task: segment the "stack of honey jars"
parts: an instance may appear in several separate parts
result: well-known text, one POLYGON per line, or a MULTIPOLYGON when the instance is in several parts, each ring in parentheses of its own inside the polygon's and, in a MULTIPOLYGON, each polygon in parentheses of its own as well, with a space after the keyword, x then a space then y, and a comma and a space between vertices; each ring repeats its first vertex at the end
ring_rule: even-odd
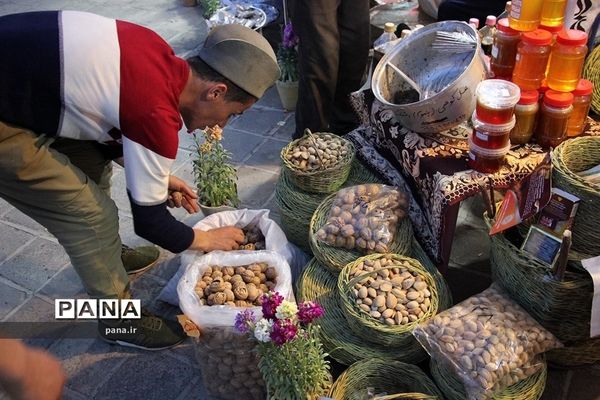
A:
POLYGON ((565 10, 567 0, 512 0, 508 19, 499 20, 490 63, 492 73, 495 78, 509 80, 518 85, 524 97, 520 99, 516 115, 517 127, 511 136, 512 144, 523 144, 529 139, 536 142, 545 149, 555 147, 568 137, 576 136, 583 133, 591 99, 592 82, 580 79, 587 51, 587 34, 583 31, 563 29, 565 10), (538 91, 540 103, 535 108, 533 91, 538 91), (524 132, 525 127, 530 127, 531 132, 524 132), (527 117, 527 121, 519 120, 527 117))
POLYGON ((506 80, 494 79, 481 81, 476 90, 476 108, 472 118, 473 129, 469 137, 469 158, 468 162, 470 167, 480 172, 489 173, 497 171, 503 164, 506 155, 510 149, 510 133, 515 125, 514 109, 520 98, 520 90, 518 86, 506 80))

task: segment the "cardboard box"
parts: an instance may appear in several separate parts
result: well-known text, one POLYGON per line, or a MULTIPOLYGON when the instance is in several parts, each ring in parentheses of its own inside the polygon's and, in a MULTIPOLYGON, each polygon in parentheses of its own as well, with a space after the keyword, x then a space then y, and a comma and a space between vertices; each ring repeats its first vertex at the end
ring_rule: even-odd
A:
POLYGON ((537 223, 558 237, 562 239, 563 232, 567 229, 571 229, 579 204, 580 200, 579 198, 558 188, 553 188, 551 198, 549 202, 542 210, 537 223))

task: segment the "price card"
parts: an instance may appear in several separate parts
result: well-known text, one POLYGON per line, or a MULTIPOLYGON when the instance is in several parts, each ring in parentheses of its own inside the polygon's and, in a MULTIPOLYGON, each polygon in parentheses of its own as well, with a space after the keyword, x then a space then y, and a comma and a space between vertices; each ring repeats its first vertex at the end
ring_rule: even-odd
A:
POLYGON ((594 292, 591 311, 590 332, 590 337, 595 337, 600 335, 600 256, 582 260, 582 266, 588 271, 592 278, 594 285, 594 292))

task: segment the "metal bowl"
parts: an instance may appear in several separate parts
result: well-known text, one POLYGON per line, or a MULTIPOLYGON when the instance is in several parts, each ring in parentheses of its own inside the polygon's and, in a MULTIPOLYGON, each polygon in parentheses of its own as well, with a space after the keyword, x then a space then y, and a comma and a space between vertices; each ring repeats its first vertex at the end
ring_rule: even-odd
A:
POLYGON ((477 84, 486 77, 485 65, 477 31, 466 23, 457 21, 442 21, 419 29, 390 49, 377 65, 372 78, 372 88, 377 99, 393 112, 397 120, 408 129, 423 133, 437 133, 454 127, 467 120, 473 112, 476 100, 475 91, 477 84), (466 51, 463 43, 459 43, 455 46, 449 44, 440 50, 439 42, 440 38, 438 32, 455 32, 460 35, 468 35, 475 43, 466 51), (412 90, 410 86, 395 70, 400 69, 421 88, 421 97, 402 96, 412 90))

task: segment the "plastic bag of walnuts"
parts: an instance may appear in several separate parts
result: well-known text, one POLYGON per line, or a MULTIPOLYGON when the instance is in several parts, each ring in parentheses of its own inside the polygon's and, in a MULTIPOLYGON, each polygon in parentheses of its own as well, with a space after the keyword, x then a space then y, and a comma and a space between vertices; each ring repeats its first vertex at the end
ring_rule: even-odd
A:
POLYGON ((394 187, 377 184, 363 184, 342 189, 337 193, 327 219, 326 224, 317 231, 317 239, 329 245, 336 247, 341 247, 351 250, 356 248, 366 253, 386 253, 390 244, 393 240, 399 221, 406 216, 406 211, 408 204, 407 196, 394 187))
POLYGON ((538 370, 535 359, 535 355, 563 346, 554 336, 537 322, 523 309, 512 300, 494 283, 490 288, 437 315, 432 319, 418 326, 413 333, 417 339, 430 354, 434 362, 440 362, 450 366, 464 385, 469 399, 489 399, 497 392, 533 374, 538 370))
POLYGON ((255 350, 256 342, 230 328, 221 328, 217 329, 206 329, 202 331, 202 336, 196 340, 195 350, 197 359, 200 366, 205 387, 209 395, 226 400, 237 400, 241 399, 256 400, 262 400, 266 398, 265 385, 258 367, 258 358, 255 350))

